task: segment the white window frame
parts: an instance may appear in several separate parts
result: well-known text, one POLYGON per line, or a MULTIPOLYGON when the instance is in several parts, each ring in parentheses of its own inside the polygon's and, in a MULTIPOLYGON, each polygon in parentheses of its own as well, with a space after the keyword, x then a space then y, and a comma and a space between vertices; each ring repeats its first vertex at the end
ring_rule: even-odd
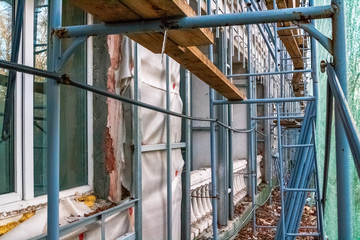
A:
MULTIPOLYGON (((34 114, 33 109, 34 105, 33 100, 33 92, 34 88, 33 75, 18 73, 16 83, 14 113, 14 146, 15 192, 0 195, 0 213, 21 209, 34 205, 42 204, 47 202, 47 195, 34 197, 34 134, 33 118, 34 114)), ((93 100, 93 96, 91 92, 87 92, 87 127, 88 167, 88 184, 65 190, 60 192, 60 198, 71 196, 77 193, 85 193, 93 190, 93 100)), ((33 67, 34 65, 34 48, 33 44, 34 16, 34 0, 26 0, 25 4, 23 33, 20 50, 19 63, 33 67)), ((93 39, 88 37, 86 55, 87 53, 87 83, 92 85, 93 79, 93 58, 93 39)), ((88 25, 93 22, 92 16, 88 14, 87 19, 88 25)))

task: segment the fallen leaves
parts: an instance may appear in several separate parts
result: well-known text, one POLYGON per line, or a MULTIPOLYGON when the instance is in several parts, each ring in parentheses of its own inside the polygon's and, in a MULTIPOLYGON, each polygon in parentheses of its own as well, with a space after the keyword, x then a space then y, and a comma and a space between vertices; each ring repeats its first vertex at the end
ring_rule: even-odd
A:
MULTIPOLYGON (((277 224, 280 218, 281 206, 280 191, 277 189, 272 192, 272 205, 269 205, 269 202, 262 206, 256 209, 256 222, 257 226, 264 226, 260 228, 257 228, 254 233, 253 230, 252 221, 243 227, 235 239, 238 240, 271 240, 275 238, 277 224)), ((312 228, 300 228, 299 232, 303 233, 307 232, 309 233, 318 231, 315 227, 316 225, 316 207, 305 206, 301 223, 301 226, 309 226, 312 228)), ((239 204, 236 209, 236 212, 241 213, 243 210, 243 205, 239 204)), ((297 239, 306 239, 308 240, 316 238, 307 236, 305 237, 297 237, 297 239)), ((246 199, 249 201, 252 199, 246 199)))

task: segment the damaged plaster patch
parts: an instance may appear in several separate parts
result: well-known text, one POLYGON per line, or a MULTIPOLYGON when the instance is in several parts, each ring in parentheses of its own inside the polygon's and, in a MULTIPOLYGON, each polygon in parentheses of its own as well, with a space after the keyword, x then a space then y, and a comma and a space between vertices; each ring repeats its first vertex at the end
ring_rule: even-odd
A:
MULTIPOLYGON (((110 98, 107 98, 107 104, 108 108, 107 123, 105 135, 105 149, 106 155, 105 166, 110 178, 108 198, 111 202, 118 203, 121 201, 122 193, 122 172, 124 167, 123 140, 123 110, 121 102, 110 98)), ((108 91, 116 94, 120 94, 120 90, 118 86, 119 78, 121 55, 121 47, 122 35, 111 35, 107 37, 108 50, 110 57, 110 67, 108 68, 107 79, 107 87, 108 91)))

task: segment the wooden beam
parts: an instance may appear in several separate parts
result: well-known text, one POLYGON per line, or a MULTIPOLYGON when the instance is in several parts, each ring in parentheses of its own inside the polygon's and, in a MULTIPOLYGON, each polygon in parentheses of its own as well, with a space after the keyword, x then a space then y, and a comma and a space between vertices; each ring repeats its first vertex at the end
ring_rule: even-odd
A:
MULTIPOLYGON (((186 0, 106 0, 71 0, 75 5, 98 18, 104 22, 119 22, 133 20, 152 19, 171 18, 191 16, 196 16, 195 11, 187 4, 186 0)), ((203 28, 199 29, 195 29, 176 31, 178 30, 170 30, 168 33, 168 37, 181 46, 195 46, 213 44, 214 42, 214 36, 211 30, 207 28, 203 28)))
MULTIPOLYGON (((210 29, 193 29, 189 30, 169 30, 164 52, 185 67, 195 75, 229 100, 239 100, 246 99, 245 95, 234 85, 230 81, 196 46, 200 45, 211 44, 214 42, 214 35, 210 29)), ((105 22, 114 22, 144 19, 154 19, 174 17, 196 16, 195 11, 187 4, 186 0, 97 0, 71 0, 74 4, 92 14, 105 22)), ((164 33, 143 33, 139 34, 128 34, 128 37, 137 42, 154 53, 161 53, 164 37, 164 33)))
MULTIPOLYGON (((165 53, 187 69, 226 98, 230 100, 239 100, 246 99, 245 94, 240 91, 235 85, 231 83, 229 79, 208 59, 206 55, 201 52, 197 47, 183 47, 179 46, 170 39, 168 39, 166 43, 165 49, 165 53)), ((158 34, 150 35, 154 41, 162 41, 162 36, 158 34)))
POLYGON ((131 20, 137 20, 141 17, 130 9, 125 6, 121 1, 117 1, 95 0, 71 0, 72 3, 78 7, 91 14, 95 17, 104 22, 109 22, 131 20))
MULTIPOLYGON (((278 30, 278 34, 290 56, 292 60, 295 70, 302 69, 304 68, 304 59, 302 59, 302 53, 299 47, 300 42, 302 38, 294 37, 294 35, 298 35, 298 30, 289 29, 278 30)), ((303 75, 302 73, 294 73, 293 76, 292 82, 294 95, 297 97, 302 96, 304 88, 301 84, 301 79, 303 75)), ((276 0, 277 6, 279 9, 284 8, 291 8, 299 6, 299 0, 276 0)), ((268 9, 273 9, 273 0, 266 0, 266 5, 268 9)), ((290 22, 277 23, 279 27, 287 27, 291 26, 290 22)))

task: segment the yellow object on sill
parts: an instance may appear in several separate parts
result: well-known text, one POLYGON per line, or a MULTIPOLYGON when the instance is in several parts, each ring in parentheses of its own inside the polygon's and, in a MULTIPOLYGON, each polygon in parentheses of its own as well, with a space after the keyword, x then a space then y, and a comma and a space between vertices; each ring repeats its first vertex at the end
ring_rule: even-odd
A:
POLYGON ((36 212, 37 211, 33 211, 33 212, 26 213, 17 221, 11 222, 5 225, 0 226, 0 236, 3 235, 11 230, 17 226, 21 223, 27 220, 33 216, 36 212))
POLYGON ((75 200, 82 202, 87 205, 87 206, 91 208, 92 207, 94 206, 96 200, 96 196, 94 195, 88 195, 84 196, 84 195, 79 197, 75 200))

